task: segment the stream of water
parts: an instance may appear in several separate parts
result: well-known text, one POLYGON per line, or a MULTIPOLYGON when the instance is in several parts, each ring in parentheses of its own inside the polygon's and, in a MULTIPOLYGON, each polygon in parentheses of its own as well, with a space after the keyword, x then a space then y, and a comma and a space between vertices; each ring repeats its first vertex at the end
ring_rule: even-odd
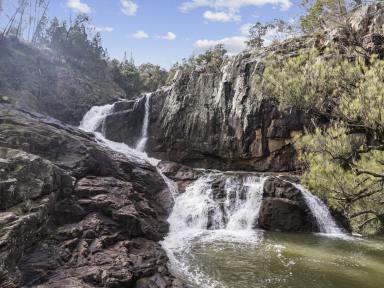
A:
MULTIPOLYGON (((295 185, 302 193, 307 204, 315 218, 322 234, 292 234, 267 232, 257 228, 257 220, 262 200, 265 177, 253 176, 246 176, 240 173, 227 175, 221 172, 207 172, 188 187, 184 193, 178 194, 176 185, 158 169, 165 182, 174 195, 176 203, 168 220, 170 224, 170 232, 161 244, 169 256, 171 271, 191 287, 198 288, 308 288, 384 288, 384 240, 357 239, 346 235, 335 223, 327 207, 321 200, 299 185, 295 185), (218 196, 212 187, 213 180, 225 176, 224 195, 218 196)), ((148 157, 144 151, 148 136, 151 94, 146 94, 142 136, 134 150, 125 144, 113 142, 104 137, 102 128, 105 117, 113 111, 113 105, 94 107, 85 115, 80 127, 84 131, 93 132, 98 142, 102 145, 140 161, 146 161, 157 167, 159 160, 148 157)))

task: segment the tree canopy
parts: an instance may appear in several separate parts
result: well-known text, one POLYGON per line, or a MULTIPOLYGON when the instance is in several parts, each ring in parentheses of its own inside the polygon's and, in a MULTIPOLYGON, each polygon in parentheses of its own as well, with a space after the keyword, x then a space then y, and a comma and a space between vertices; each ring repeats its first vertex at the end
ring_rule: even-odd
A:
POLYGON ((372 56, 369 63, 357 60, 353 61, 344 58, 338 51, 329 49, 323 52, 314 50, 304 51, 298 56, 285 60, 272 59, 267 65, 264 76, 266 92, 274 99, 279 102, 282 110, 297 108, 312 116, 313 122, 317 124, 316 129, 312 131, 308 130, 305 136, 298 140, 298 146, 302 152, 301 158, 305 167, 304 178, 305 184, 323 198, 328 200, 335 209, 342 210, 351 222, 355 230, 367 233, 377 231, 384 228, 384 72, 384 61, 372 56))

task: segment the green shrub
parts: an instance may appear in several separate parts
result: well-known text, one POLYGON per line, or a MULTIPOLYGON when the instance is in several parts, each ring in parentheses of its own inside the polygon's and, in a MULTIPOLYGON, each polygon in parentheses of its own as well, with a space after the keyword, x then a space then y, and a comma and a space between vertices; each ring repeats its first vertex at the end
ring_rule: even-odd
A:
POLYGON ((336 51, 328 50, 322 53, 316 50, 310 50, 288 60, 274 59, 267 60, 264 78, 264 89, 272 98, 279 102, 282 109, 298 108, 315 118, 328 119, 328 124, 318 128, 312 133, 308 132, 298 141, 302 154, 301 158, 306 169, 304 173, 304 183, 320 196, 327 199, 331 206, 344 212, 351 222, 355 231, 370 233, 377 231, 384 226, 384 92, 384 61, 372 56, 369 65, 363 62, 347 60, 336 51))

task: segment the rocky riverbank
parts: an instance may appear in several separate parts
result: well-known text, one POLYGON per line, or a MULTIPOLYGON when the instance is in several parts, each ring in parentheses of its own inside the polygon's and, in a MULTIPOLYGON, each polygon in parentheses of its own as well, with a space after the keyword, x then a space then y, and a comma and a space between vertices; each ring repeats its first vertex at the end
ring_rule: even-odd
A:
POLYGON ((154 167, 137 159, 129 159, 124 155, 113 152, 98 145, 90 135, 52 119, 30 112, 13 110, 3 105, 0 110, 1 179, 0 200, 0 269, 0 287, 38 286, 46 287, 181 287, 181 283, 171 276, 166 266, 168 259, 158 242, 168 231, 167 217, 168 213, 161 203, 160 195, 166 195, 169 191, 163 180, 154 167))

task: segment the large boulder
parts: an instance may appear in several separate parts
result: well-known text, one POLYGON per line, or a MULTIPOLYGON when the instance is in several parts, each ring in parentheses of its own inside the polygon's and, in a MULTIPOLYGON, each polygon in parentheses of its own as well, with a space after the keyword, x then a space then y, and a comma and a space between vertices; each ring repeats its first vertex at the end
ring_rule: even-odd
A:
POLYGON ((312 232, 312 222, 308 220, 308 214, 306 210, 301 207, 299 203, 288 199, 282 198, 264 198, 260 211, 259 220, 259 226, 264 229, 273 231, 294 232, 312 232))
POLYGON ((267 230, 290 232, 318 232, 319 229, 313 216, 303 197, 301 191, 294 186, 290 181, 294 182, 298 181, 295 177, 289 176, 283 177, 269 177, 264 184, 264 188, 263 199, 260 210, 258 221, 260 227, 267 230))

